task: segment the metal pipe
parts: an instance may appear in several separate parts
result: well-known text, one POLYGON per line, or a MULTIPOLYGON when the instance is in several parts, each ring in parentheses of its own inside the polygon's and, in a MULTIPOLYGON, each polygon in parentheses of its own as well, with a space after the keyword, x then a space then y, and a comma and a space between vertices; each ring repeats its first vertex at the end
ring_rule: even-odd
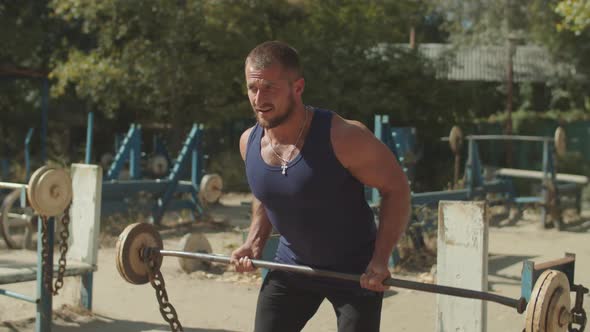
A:
POLYGON ((23 294, 18 293, 3 289, 0 289, 0 295, 3 295, 21 300, 23 300, 32 303, 38 303, 39 301, 40 300, 23 294))
MULTIPOLYGON (((489 293, 459 288, 454 287, 430 284, 423 283, 393 278, 388 278, 383 281, 384 285, 427 292, 495 302, 507 306, 514 308, 521 314, 526 308, 526 301, 524 298, 516 299, 489 293)), ((314 276, 322 277, 326 277, 349 281, 360 282, 360 275, 356 275, 325 270, 312 268, 307 266, 292 265, 253 259, 252 264, 258 268, 265 268, 293 272, 314 276)), ((221 255, 188 252, 171 250, 157 250, 160 255, 196 259, 212 262, 230 264, 230 257, 221 255)), ((148 250, 154 250, 153 248, 148 250)))
POLYGON ((33 217, 25 214, 13 213, 7 213, 7 216, 10 221, 10 227, 20 227, 29 225, 32 218, 33 217))
POLYGON ((93 112, 88 112, 87 127, 86 147, 85 162, 86 164, 90 164, 92 160, 92 153, 93 137, 92 132, 93 134, 94 117, 93 112))
MULTIPOLYGON (((516 135, 469 135, 464 138, 471 140, 515 140, 522 141, 543 142, 553 142, 555 138, 549 137, 534 136, 516 135)), ((442 137, 441 140, 443 141, 447 141, 450 139, 447 137, 442 137)))
POLYGON ((6 182, 0 182, 0 188, 9 189, 28 189, 28 185, 27 184, 23 184, 6 182))
POLYGON ((31 174, 30 168, 31 170, 30 145, 31 139, 34 132, 34 128, 30 128, 26 136, 25 141, 25 180, 28 181, 31 174))

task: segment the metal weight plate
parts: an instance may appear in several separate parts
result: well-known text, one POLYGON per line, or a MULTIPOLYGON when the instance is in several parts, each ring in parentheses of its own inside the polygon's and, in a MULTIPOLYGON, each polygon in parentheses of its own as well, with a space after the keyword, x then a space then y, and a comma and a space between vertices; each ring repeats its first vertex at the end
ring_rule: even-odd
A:
POLYGON ((567 139, 565 131, 562 127, 558 127, 555 132, 554 137, 554 141, 556 153, 560 156, 564 156, 566 154, 567 150, 567 145, 566 141, 567 139))
POLYGON ((33 191, 30 189, 36 187, 39 179, 41 175, 45 172, 50 169, 48 166, 42 166, 33 173, 29 179, 27 191, 27 198, 31 206, 35 211, 39 210, 37 206, 35 200, 34 202, 33 191))
POLYGON ((103 169, 108 170, 114 159, 114 158, 113 154, 109 153, 106 153, 102 155, 100 159, 100 165, 103 169))
MULTIPOLYGON (((116 266, 121 276, 130 283, 135 284, 146 284, 149 280, 147 267, 141 257, 141 250, 148 247, 162 249, 163 245, 162 239, 157 231, 152 225, 145 223, 135 223, 126 227, 119 237, 116 244, 116 266)), ((156 264, 158 270, 161 266, 162 262, 161 255, 156 264)))
POLYGON ((565 274, 561 272, 552 270, 548 270, 543 272, 536 282, 532 292, 530 301, 527 306, 525 332, 564 332, 568 330, 568 325, 571 319, 570 310, 570 291, 569 282, 565 274))
POLYGON ((68 207, 72 200, 72 181, 69 175, 64 169, 50 168, 41 173, 36 181, 29 186, 29 197, 31 204, 40 215, 47 216, 56 216, 62 214, 68 207))
POLYGON ((457 126, 453 126, 449 135, 449 142, 451 150, 456 154, 458 154, 461 150, 463 142, 463 134, 461 129, 457 126))
POLYGON ((163 176, 167 173, 169 168, 168 161, 163 155, 154 155, 150 160, 150 168, 152 172, 155 176, 163 176))
POLYGON ((216 174, 206 174, 202 179, 200 185, 200 189, 199 194, 202 199, 207 203, 214 203, 218 201, 221 196, 223 187, 223 180, 220 175, 216 174))
POLYGON ((21 194, 21 189, 16 189, 6 196, 2 203, 0 210, 0 233, 4 239, 8 248, 15 249, 27 248, 30 245, 33 228, 32 224, 34 217, 32 213, 31 208, 27 207, 23 209, 14 206, 19 199, 21 194))
MULTIPOLYGON (((208 254, 212 252, 212 249, 210 244, 206 237, 202 234, 198 233, 189 233, 184 235, 180 241, 180 250, 187 252, 207 253, 208 254)), ((179 258, 179 264, 181 268, 184 272, 189 273, 200 270, 208 270, 211 265, 210 262, 195 259, 183 258, 179 258)))

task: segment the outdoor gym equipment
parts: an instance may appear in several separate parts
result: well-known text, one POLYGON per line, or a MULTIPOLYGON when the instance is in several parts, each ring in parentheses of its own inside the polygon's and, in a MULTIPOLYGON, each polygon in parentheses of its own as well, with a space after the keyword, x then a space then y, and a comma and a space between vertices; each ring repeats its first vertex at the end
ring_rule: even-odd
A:
MULTIPOLYGON (((454 287, 423 283, 393 278, 388 278, 383 281, 384 285, 427 292, 493 302, 514 308, 519 314, 526 311, 525 326, 526 332, 554 332, 568 331, 568 327, 577 324, 581 327, 578 331, 582 331, 585 324, 585 312, 570 308, 570 282, 565 274, 555 270, 546 270, 537 279, 531 294, 529 303, 523 296, 517 299, 490 293, 454 287)), ((161 237, 152 225, 143 223, 136 223, 126 227, 120 235, 116 245, 116 266, 123 279, 132 284, 144 284, 149 282, 155 289, 162 316, 169 324, 172 331, 182 331, 183 329, 174 307, 170 304, 160 268, 164 257, 171 256, 226 264, 230 264, 230 257, 212 254, 194 253, 164 249, 161 237)), ((306 266, 290 265, 260 260, 251 260, 254 266, 303 274, 359 282, 361 276, 311 268, 306 266)), ((582 302, 587 289, 579 285, 580 291, 575 294, 582 296, 576 302, 582 302)))
MULTIPOLYGON (((151 217, 151 223, 160 224, 165 212, 175 210, 187 209, 192 211, 198 216, 204 213, 206 204, 216 203, 222 194, 223 180, 218 174, 209 174, 203 175, 203 157, 202 146, 203 124, 194 124, 183 143, 180 151, 170 170, 163 178, 155 179, 141 179, 141 126, 133 124, 123 139, 113 160, 105 174, 103 185, 102 214, 106 216, 130 211, 147 212, 151 217), (119 174, 127 162, 129 164, 130 180, 119 180, 119 174), (190 173, 191 181, 181 180, 187 169, 190 173), (181 197, 186 193, 190 198, 181 197), (140 197, 139 194, 149 194, 140 197)), ((92 131, 93 123, 89 114, 87 141, 87 160, 92 146, 92 131)), ((165 167, 162 157, 151 160, 151 167, 157 169, 165 167)))
MULTIPOLYGON (((102 174, 98 166, 73 164, 71 174, 62 169, 46 166, 36 170, 27 184, 1 183, 0 187, 13 189, 27 199, 37 217, 38 227, 36 262, 27 260, 28 256, 22 255, 24 260, 15 264, 5 260, 0 266, 0 284, 9 284, 36 280, 36 295, 31 296, 0 288, 0 295, 4 295, 36 304, 36 331, 51 331, 52 309, 52 296, 57 294, 63 285, 65 276, 80 276, 82 285, 80 292, 81 302, 87 309, 91 309, 92 295, 92 274, 96 269, 96 261, 98 246, 98 231, 100 220, 98 205, 100 201, 100 186, 102 174), (60 215, 61 226, 58 265, 53 263, 55 220, 60 215), (69 222, 71 213, 73 222, 69 222)), ((10 234, 7 243, 14 242, 20 234, 15 231, 10 234)), ((7 220, 11 223, 23 224, 22 218, 13 218, 9 215, 7 220)), ((15 225, 8 225, 10 230, 18 230, 15 225)))

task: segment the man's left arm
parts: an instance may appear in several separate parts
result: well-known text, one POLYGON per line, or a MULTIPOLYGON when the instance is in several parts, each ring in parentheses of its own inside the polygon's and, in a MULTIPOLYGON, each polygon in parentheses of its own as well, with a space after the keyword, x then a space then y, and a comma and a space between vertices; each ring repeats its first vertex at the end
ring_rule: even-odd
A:
POLYGON ((336 155, 341 162, 359 181, 368 186, 376 188, 380 193, 381 198, 380 205, 379 224, 373 256, 365 272, 361 277, 361 286, 375 291, 383 291, 389 288, 382 285, 382 281, 390 276, 388 265, 390 256, 397 242, 405 230, 409 219, 411 207, 411 196, 408 181, 406 176, 394 155, 387 146, 380 141, 361 123, 340 118, 333 122, 332 141, 336 155))

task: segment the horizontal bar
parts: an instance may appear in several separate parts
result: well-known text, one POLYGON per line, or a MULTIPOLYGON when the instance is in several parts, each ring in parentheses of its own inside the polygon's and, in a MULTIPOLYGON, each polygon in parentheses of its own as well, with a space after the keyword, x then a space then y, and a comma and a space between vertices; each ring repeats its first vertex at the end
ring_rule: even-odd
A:
MULTIPOLYGON (((433 293, 490 301, 505 305, 516 309, 520 314, 526 309, 526 302, 523 298, 519 299, 514 299, 494 294, 466 289, 417 282, 392 278, 388 278, 383 281, 384 285, 433 293)), ((360 275, 356 275, 312 268, 307 266, 292 265, 253 259, 252 263, 255 267, 273 269, 300 273, 308 275, 332 278, 349 281, 360 282, 360 275)), ((196 259, 219 263, 230 264, 230 258, 227 256, 170 250, 158 250, 159 254, 163 256, 170 256, 196 259)))
POLYGON ((562 258, 554 260, 541 263, 535 263, 534 266, 535 269, 540 270, 548 269, 552 268, 556 266, 563 265, 575 262, 575 257, 569 256, 567 256, 562 258))
POLYGON ((39 301, 40 300, 23 294, 18 293, 3 289, 0 289, 0 295, 4 295, 10 297, 18 299, 32 303, 38 303, 39 301))
POLYGON ((25 214, 11 213, 7 213, 7 216, 10 223, 9 226, 11 227, 15 227, 26 226, 30 223, 33 216, 30 216, 25 214))
MULTIPOLYGON (((159 195, 163 194, 167 187, 171 184, 171 180, 126 180, 125 181, 115 180, 107 181, 103 182, 103 187, 102 191, 103 195, 107 199, 121 200, 142 191, 159 195)), ((179 181, 174 193, 190 193, 194 191, 198 192, 199 187, 195 188, 190 181, 179 181)))
MULTIPOLYGON (((515 140, 522 141, 543 142, 547 141, 552 142, 555 140, 551 137, 534 136, 514 135, 469 135, 464 138, 470 140, 515 140)), ((442 137, 441 140, 444 141, 449 141, 449 137, 442 137)))
POLYGON ((414 193, 411 195, 412 199, 412 205, 428 205, 437 203, 441 200, 467 200, 469 195, 469 191, 465 189, 459 189, 461 190, 438 191, 419 193, 414 193))
POLYGON ((21 189, 24 187, 25 189, 29 188, 27 184, 23 184, 6 182, 0 182, 0 188, 9 189, 21 189))

